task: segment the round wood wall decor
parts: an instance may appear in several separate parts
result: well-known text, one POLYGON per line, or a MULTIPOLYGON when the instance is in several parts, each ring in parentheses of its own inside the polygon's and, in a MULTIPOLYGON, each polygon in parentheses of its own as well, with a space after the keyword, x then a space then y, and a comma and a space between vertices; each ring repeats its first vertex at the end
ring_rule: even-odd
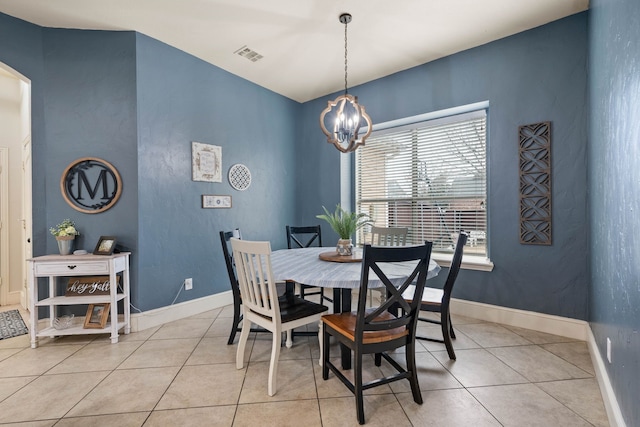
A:
POLYGON ((63 172, 60 183, 60 188, 64 199, 72 208, 83 213, 94 214, 106 211, 115 205, 122 193, 122 183, 121 178, 116 168, 108 162, 98 158, 86 157, 75 160, 63 172))

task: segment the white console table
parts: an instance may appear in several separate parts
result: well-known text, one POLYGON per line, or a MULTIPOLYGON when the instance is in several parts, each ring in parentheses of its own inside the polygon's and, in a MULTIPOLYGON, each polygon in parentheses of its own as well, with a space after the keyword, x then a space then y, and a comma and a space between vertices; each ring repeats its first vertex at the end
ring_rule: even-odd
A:
POLYGON ((38 337, 50 337, 81 334, 98 334, 111 333, 111 343, 118 343, 118 331, 124 328, 124 334, 130 333, 130 297, 129 260, 130 252, 122 252, 108 256, 87 254, 88 255, 47 255, 28 259, 28 272, 30 295, 31 347, 36 349, 38 337), (53 325, 56 317, 56 307, 63 305, 84 305, 110 302, 110 311, 111 321, 102 329, 85 329, 82 324, 75 324, 66 329, 55 329, 53 325), (86 275, 108 275, 111 284, 109 295, 74 296, 58 296, 56 292, 56 277, 82 276, 86 275), (49 277, 49 294, 47 298, 39 299, 37 277, 49 277), (48 327, 38 330, 38 308, 42 306, 49 307, 48 327), (122 289, 119 293, 116 277, 118 272, 122 272, 122 289), (122 317, 118 315, 118 301, 123 301, 123 310, 122 317))

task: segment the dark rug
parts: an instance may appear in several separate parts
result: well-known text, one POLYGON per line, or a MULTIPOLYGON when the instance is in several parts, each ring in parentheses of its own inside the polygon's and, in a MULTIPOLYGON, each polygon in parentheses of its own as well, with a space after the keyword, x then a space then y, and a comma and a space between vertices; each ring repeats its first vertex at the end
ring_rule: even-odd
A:
POLYGON ((28 329, 21 316, 18 310, 14 309, 6 312, 0 312, 0 340, 22 335, 28 334, 28 329))

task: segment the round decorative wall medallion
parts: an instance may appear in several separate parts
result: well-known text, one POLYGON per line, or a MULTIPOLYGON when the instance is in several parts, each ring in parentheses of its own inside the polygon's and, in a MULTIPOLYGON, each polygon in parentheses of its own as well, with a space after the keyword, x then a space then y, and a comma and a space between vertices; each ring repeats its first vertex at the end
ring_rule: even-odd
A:
POLYGON ((99 158, 88 157, 75 160, 63 172, 60 183, 60 188, 64 199, 72 208, 83 213, 94 214, 109 210, 118 200, 122 191, 122 182, 119 174, 115 167, 108 162, 99 158))
POLYGON ((249 169, 245 165, 241 164, 235 164, 230 168, 228 177, 231 187, 239 191, 242 191, 247 189, 251 184, 251 174, 249 169))

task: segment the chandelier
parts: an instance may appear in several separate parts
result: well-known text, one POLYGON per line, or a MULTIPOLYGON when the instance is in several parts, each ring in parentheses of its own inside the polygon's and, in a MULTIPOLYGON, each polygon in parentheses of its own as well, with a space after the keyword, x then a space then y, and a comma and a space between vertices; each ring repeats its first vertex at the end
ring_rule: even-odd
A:
POLYGON ((347 52, 347 26, 353 17, 347 13, 339 15, 339 21, 344 25, 345 37, 344 35, 345 49, 345 76, 344 80, 345 84, 344 94, 337 97, 335 100, 327 102, 327 106, 322 112, 320 116, 320 125, 323 132, 327 137, 327 142, 333 144, 339 150, 344 153, 355 151, 359 146, 364 145, 366 139, 370 134, 372 130, 372 123, 370 117, 366 114, 364 106, 358 104, 357 97, 349 94, 347 90, 347 52), (359 133, 360 129, 364 125, 368 126, 366 134, 360 137, 359 133))

